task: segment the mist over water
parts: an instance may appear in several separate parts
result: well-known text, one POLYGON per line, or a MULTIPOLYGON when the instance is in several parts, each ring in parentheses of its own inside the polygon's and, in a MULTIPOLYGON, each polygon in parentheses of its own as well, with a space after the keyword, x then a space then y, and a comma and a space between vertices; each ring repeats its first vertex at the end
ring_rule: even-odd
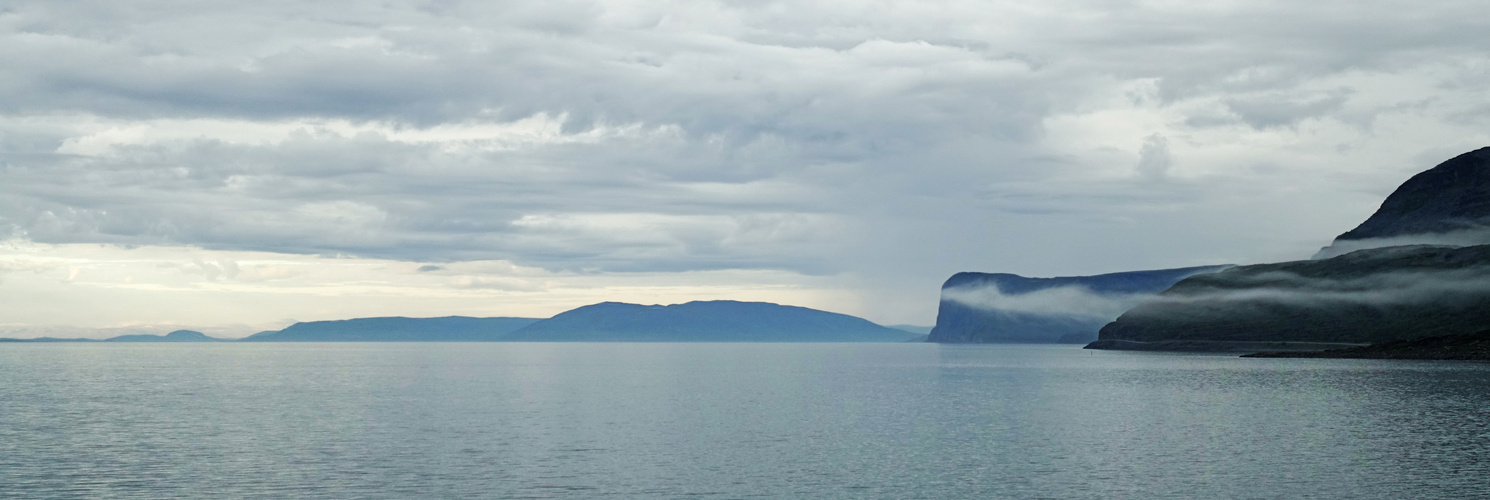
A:
POLYGON ((1490 420, 1483 411, 1490 396, 1490 365, 1478 363, 1244 359, 1220 356, 1086 351, 1067 346, 891 344, 337 344, 0 345, 0 497, 591 498, 763 497, 796 498, 1460 498, 1490 495, 1490 420))

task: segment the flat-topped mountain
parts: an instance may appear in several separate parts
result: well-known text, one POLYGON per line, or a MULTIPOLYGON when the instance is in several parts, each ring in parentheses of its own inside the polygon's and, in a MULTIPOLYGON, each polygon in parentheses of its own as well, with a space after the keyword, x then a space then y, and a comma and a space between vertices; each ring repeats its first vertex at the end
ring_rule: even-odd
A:
POLYGON ((540 320, 537 319, 501 317, 483 318, 453 316, 434 318, 381 317, 326 321, 299 322, 282 330, 261 332, 241 340, 253 342, 276 341, 301 341, 324 342, 344 341, 365 342, 413 341, 428 342, 453 341, 496 341, 517 330, 540 320))
POLYGON ((1154 298, 1131 309, 1101 329, 1099 340, 1088 347, 1106 349, 1106 341, 1263 341, 1377 343, 1390 340, 1470 333, 1490 326, 1490 245, 1467 247, 1407 246, 1362 250, 1327 259, 1234 267, 1225 271, 1186 278, 1154 298))
POLYGON ((1316 258, 1327 258, 1360 249, 1415 244, 1462 246, 1490 244, 1490 146, 1460 155, 1412 177, 1387 197, 1378 210, 1359 226, 1337 237, 1331 245, 1322 249, 1316 258))
POLYGON ((200 332, 189 330, 177 330, 164 335, 151 335, 147 334, 125 335, 110 338, 105 340, 108 342, 215 342, 224 340, 219 338, 210 337, 200 332))
POLYGON ((1043 278, 1030 278, 1006 273, 957 273, 943 284, 936 325, 928 338, 928 342, 951 343, 1086 343, 1096 339, 1098 330, 1126 310, 1189 276, 1220 271, 1228 266, 1204 266, 1186 268, 1125 272, 1090 276, 1043 278))
POLYGON ((503 339, 515 341, 667 342, 899 342, 914 337, 911 333, 885 327, 857 317, 800 307, 757 302, 719 301, 697 301, 672 305, 647 305, 607 302, 577 308, 525 327, 503 339))

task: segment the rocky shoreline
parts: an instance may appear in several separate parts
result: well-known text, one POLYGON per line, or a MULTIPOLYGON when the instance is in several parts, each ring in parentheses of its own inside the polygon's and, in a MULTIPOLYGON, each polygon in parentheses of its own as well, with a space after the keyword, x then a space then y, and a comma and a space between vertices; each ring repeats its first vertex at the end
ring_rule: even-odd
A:
POLYGON ((1484 330, 1475 333, 1430 337, 1407 340, 1395 340, 1366 346, 1309 352, 1293 351, 1273 351, 1248 354, 1241 357, 1264 358, 1327 358, 1350 359, 1395 359, 1418 360, 1461 360, 1490 361, 1490 330, 1484 330))
POLYGON ((1275 352, 1316 352, 1331 349, 1358 347, 1368 345, 1363 343, 1301 342, 1285 341, 1221 341, 1199 340, 1167 340, 1147 342, 1112 339, 1103 339, 1089 343, 1084 349, 1140 351, 1202 352, 1256 353, 1264 351, 1275 352))

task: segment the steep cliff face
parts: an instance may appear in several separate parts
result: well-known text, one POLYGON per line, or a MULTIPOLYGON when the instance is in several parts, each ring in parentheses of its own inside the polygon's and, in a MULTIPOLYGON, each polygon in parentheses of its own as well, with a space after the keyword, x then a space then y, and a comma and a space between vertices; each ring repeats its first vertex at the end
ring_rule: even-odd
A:
POLYGON ((1456 157, 1412 177, 1391 194, 1374 214, 1356 228, 1338 236, 1330 246, 1323 249, 1315 258, 1328 258, 1361 249, 1417 244, 1464 246, 1490 244, 1490 148, 1483 148, 1456 157))
POLYGON ((1101 329, 1098 342, 1110 340, 1146 342, 1169 341, 1271 341, 1372 343, 1390 340, 1470 333, 1490 325, 1490 245, 1467 247, 1407 246, 1362 250, 1328 259, 1235 267, 1219 273, 1188 277, 1157 296, 1129 310, 1101 329))
POLYGON ((1046 278, 1029 278, 1012 274, 958 273, 943 284, 937 322, 927 341, 943 343, 1086 343, 1096 338, 1099 329, 1127 309, 1169 287, 1185 277, 1217 271, 1228 266, 1206 266, 1186 268, 1116 273, 1092 276, 1046 278))

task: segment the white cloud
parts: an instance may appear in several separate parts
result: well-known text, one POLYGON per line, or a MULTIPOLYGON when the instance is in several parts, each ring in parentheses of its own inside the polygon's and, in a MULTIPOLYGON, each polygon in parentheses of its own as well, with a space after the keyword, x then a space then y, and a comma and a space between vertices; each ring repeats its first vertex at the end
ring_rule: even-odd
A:
POLYGON ((1140 176, 1152 180, 1163 179, 1167 174, 1173 162, 1167 141, 1161 134, 1154 134, 1146 138, 1140 150, 1139 159, 1137 170, 1140 176))

